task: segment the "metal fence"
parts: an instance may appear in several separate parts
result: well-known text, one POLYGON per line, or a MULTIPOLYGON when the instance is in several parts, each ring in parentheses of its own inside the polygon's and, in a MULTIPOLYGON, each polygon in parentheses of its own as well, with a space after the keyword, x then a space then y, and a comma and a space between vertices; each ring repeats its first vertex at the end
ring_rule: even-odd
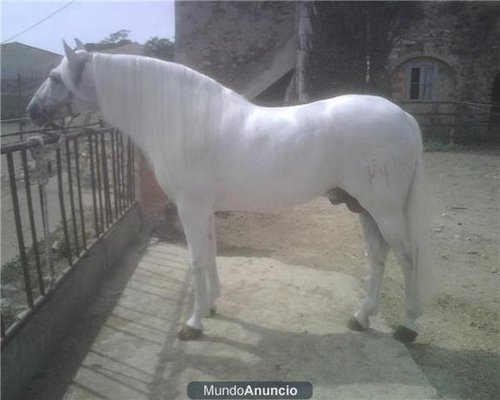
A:
POLYGON ((490 103, 466 101, 451 101, 447 102, 429 101, 408 101, 399 103, 404 109, 412 114, 419 122, 425 136, 430 139, 438 139, 449 142, 465 144, 477 142, 500 142, 500 103, 490 103))
MULTIPOLYGON (((135 151, 130 141, 110 127, 75 127, 66 129, 63 136, 54 131, 38 131, 39 137, 10 143, 3 143, 1 147, 2 167, 2 236, 1 303, 2 313, 1 330, 2 346, 16 333, 56 288, 75 263, 135 202, 135 151)), ((36 133, 24 131, 23 135, 36 133)))

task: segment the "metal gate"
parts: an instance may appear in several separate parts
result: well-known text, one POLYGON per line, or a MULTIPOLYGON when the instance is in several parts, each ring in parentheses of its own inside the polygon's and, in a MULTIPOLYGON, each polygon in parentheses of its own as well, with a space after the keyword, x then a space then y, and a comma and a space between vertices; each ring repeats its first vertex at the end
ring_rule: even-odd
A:
POLYGON ((114 129, 97 124, 67 128, 62 136, 59 131, 37 130, 7 133, 2 135, 1 155, 2 159, 2 205, 1 336, 2 349, 57 288, 75 264, 135 203, 135 152, 131 142, 114 129))

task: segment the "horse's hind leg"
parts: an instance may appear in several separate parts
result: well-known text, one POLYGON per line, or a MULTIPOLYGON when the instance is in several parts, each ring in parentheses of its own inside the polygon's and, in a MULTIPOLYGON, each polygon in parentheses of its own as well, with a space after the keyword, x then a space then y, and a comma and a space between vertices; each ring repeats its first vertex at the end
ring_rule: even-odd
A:
POLYGON ((194 309, 191 316, 178 334, 178 338, 182 340, 190 340, 197 339, 202 333, 203 329, 202 322, 202 318, 207 315, 210 306, 208 294, 207 269, 209 265, 215 265, 215 260, 210 241, 210 235, 211 231, 210 224, 212 213, 206 205, 198 203, 188 202, 179 202, 178 209, 179 216, 182 223, 187 241, 193 277, 194 301, 194 309))
POLYGON ((215 302, 218 297, 220 293, 220 289, 219 278, 216 265, 216 256, 217 248, 216 244, 215 223, 215 218, 213 214, 209 217, 209 232, 208 236, 209 240, 209 245, 210 257, 209 257, 206 271, 207 289, 208 289, 209 313, 210 317, 216 313, 216 307, 215 302))
POLYGON ((377 313, 380 290, 384 269, 389 247, 386 241, 382 235, 375 221, 366 210, 360 214, 360 219, 366 243, 370 267, 370 272, 366 296, 360 308, 348 322, 348 327, 353 330, 363 330, 369 328, 369 317, 377 313))
POLYGON ((414 260, 412 245, 409 238, 406 221, 402 213, 383 218, 379 220, 379 226, 383 235, 393 250, 403 270, 405 287, 405 320, 403 325, 399 326, 394 333, 394 337, 400 341, 405 342, 410 342, 414 341, 418 334, 416 331, 416 320, 421 312, 418 301, 416 272, 413 264, 414 260))

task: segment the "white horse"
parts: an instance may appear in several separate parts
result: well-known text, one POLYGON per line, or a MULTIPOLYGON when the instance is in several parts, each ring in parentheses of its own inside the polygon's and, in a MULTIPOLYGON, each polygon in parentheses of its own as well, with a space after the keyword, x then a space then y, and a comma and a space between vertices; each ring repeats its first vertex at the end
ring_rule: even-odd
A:
POLYGON ((64 43, 66 56, 37 91, 27 109, 32 120, 40 126, 84 108, 98 108, 106 121, 130 137, 149 159, 161 187, 175 204, 186 235, 194 281, 194 311, 177 336, 181 339, 195 339, 202 334, 202 319, 215 309, 215 302, 219 294, 219 282, 216 266, 216 244, 214 226, 214 212, 220 210, 269 210, 305 202, 319 196, 328 196, 333 204, 346 203, 350 210, 359 213, 368 251, 371 270, 365 299, 348 324, 351 329, 362 330, 369 328, 369 319, 376 311, 387 252, 391 247, 404 271, 406 320, 395 330, 395 337, 402 341, 413 341, 417 335, 415 324, 426 292, 431 283, 427 234, 421 133, 414 118, 389 101, 379 97, 360 95, 349 95, 292 107, 268 108, 257 106, 211 79, 187 67, 146 57, 89 53, 81 49, 74 51, 64 43))

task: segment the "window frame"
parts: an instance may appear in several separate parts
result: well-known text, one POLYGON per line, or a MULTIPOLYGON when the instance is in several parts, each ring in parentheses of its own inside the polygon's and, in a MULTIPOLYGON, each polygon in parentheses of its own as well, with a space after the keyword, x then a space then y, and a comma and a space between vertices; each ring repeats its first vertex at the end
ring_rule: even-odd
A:
POLYGON ((428 62, 417 62, 415 63, 411 63, 407 66, 406 75, 406 98, 410 101, 420 102, 433 101, 437 100, 438 78, 438 66, 436 63, 428 62), (412 80, 413 70, 419 69, 418 96, 418 98, 412 98, 412 85, 416 84, 412 80), (426 83, 422 80, 424 80, 425 72, 424 72, 427 68, 431 68, 432 74, 432 78, 430 83, 426 83), (430 86, 431 93, 429 97, 424 97, 425 91, 426 86, 430 86))

